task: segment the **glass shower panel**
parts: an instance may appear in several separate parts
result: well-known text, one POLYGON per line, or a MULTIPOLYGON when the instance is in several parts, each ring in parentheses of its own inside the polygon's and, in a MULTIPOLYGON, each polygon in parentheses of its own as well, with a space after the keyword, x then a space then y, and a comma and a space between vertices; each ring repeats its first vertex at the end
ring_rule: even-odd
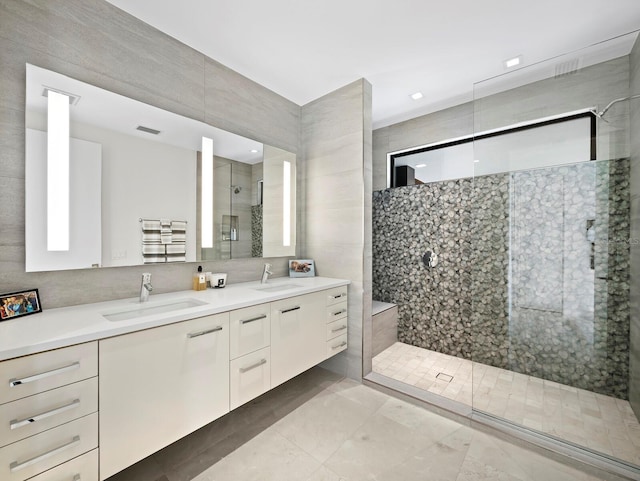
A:
POLYGON ((628 102, 624 102, 605 120, 597 115, 612 99, 628 97, 629 52, 636 39, 635 34, 476 84, 474 88, 474 172, 471 215, 471 258, 473 394, 473 412, 524 430, 530 430, 632 465, 640 465, 640 424, 629 404, 629 308, 630 170, 628 102), (481 141, 483 134, 498 129, 526 126, 512 135, 526 134, 526 140, 497 135, 481 141), (551 126, 561 127, 560 119, 578 115, 583 120, 566 129, 544 130, 551 126), (581 67, 568 75, 555 75, 567 61, 581 67))

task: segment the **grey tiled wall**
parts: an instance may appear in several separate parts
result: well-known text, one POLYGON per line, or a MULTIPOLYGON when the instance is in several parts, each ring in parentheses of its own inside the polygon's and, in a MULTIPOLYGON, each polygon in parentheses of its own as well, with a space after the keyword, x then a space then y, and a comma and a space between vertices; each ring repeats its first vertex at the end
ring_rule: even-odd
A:
POLYGON ((302 130, 301 137, 305 162, 298 172, 305 181, 301 201, 304 205, 302 219, 304 225, 302 232, 304 248, 302 255, 315 260, 317 275, 350 279, 349 298, 348 349, 327 362, 326 367, 358 380, 363 375, 363 328, 363 319, 370 320, 371 304, 371 284, 367 266, 371 258, 370 224, 371 220, 371 172, 370 168, 371 148, 371 85, 363 80, 359 80, 302 107, 302 130))
MULTIPOLYGON (((197 264, 114 268, 57 272, 24 273, 24 141, 25 63, 41 66, 115 92, 299 154, 300 107, 269 90, 101 0, 54 0, 43 2, 4 0, 0 3, 0 156, 0 293, 34 287, 40 289, 43 306, 49 308, 135 296, 139 288, 139 275, 144 270, 153 273, 155 293, 189 289, 191 276, 197 264)), ((207 270, 228 272, 230 283, 258 279, 264 259, 246 259, 234 261, 202 263, 207 270)), ((276 276, 286 275, 286 258, 268 259, 273 264, 276 276)))

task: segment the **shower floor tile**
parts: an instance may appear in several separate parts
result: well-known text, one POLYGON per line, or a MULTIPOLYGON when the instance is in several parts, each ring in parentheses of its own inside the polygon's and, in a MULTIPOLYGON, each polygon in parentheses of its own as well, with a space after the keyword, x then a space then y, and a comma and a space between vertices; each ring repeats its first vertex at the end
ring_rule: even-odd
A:
POLYGON ((373 358, 373 371, 386 376, 473 407, 477 409, 527 427, 583 446, 640 466, 640 425, 628 402, 588 391, 478 363, 402 343, 397 342, 373 358))

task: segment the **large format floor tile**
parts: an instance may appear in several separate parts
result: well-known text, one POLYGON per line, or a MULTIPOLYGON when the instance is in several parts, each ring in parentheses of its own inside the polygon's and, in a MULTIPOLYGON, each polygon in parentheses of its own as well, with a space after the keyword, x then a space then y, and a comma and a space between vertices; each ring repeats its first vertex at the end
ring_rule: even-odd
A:
POLYGON ((593 477, 575 468, 550 459, 434 413, 424 408, 387 395, 348 379, 340 378, 320 368, 315 368, 259 398, 121 473, 109 481, 351 481, 474 481, 478 480, 553 481, 590 481, 620 479, 607 476, 593 477))
POLYGON ((433 413, 423 408, 383 394, 349 380, 341 380, 310 400, 194 479, 201 481, 231 480, 236 481, 284 481, 288 480, 305 481, 452 481, 497 480, 537 481, 541 479, 586 481, 604 479, 590 476, 574 468, 549 459, 433 413))

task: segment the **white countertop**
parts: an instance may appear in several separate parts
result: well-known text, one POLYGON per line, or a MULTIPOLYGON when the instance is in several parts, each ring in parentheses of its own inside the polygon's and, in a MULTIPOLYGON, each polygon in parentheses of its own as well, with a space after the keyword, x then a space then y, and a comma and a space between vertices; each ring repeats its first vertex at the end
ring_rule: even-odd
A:
POLYGON ((140 303, 138 298, 133 298, 45 310, 43 312, 0 322, 0 361, 12 358, 136 331, 241 308, 350 284, 348 280, 318 277, 306 278, 294 278, 285 277, 272 279, 265 286, 258 281, 228 285, 221 289, 208 289, 201 291, 190 290, 156 295, 151 294, 148 302, 140 303), (181 299, 193 299, 207 303, 203 305, 173 311, 150 314, 126 320, 108 321, 102 314, 169 303, 181 299), (266 287, 273 287, 290 283, 296 287, 273 292, 255 290, 266 287))

